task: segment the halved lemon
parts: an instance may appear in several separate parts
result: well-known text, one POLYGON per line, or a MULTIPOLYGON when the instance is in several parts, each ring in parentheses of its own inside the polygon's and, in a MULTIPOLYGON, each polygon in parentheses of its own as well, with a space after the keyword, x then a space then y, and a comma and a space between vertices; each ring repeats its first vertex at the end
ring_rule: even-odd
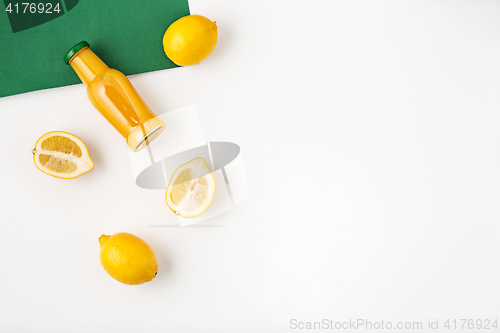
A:
POLYGON ((72 179, 77 177, 92 170, 94 165, 87 148, 82 140, 72 134, 60 131, 53 131, 45 134, 36 141, 35 147, 32 151, 35 165, 41 171, 49 175, 59 178, 68 179, 72 179))
POLYGON ((169 182, 166 193, 166 202, 170 209, 177 215, 187 218, 195 217, 201 215, 210 205, 214 197, 216 185, 214 177, 207 165, 205 158, 198 157, 182 165, 176 169, 169 182))

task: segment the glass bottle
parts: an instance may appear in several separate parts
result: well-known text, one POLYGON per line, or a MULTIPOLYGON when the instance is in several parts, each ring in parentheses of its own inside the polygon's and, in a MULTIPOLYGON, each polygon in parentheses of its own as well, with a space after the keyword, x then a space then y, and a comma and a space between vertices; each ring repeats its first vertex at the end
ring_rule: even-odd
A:
POLYGON ((143 148, 164 130, 165 122, 154 114, 137 92, 124 74, 117 70, 108 67, 89 47, 88 42, 82 41, 69 50, 64 57, 64 61, 71 66, 87 88, 88 98, 94 106, 125 138, 129 147, 134 153, 143 148))

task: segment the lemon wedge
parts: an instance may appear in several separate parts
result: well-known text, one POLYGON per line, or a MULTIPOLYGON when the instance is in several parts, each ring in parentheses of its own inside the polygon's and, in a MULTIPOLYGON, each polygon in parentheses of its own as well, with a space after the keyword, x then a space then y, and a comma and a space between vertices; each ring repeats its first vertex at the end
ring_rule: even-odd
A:
POLYGON ((87 148, 81 139, 72 134, 60 131, 53 131, 45 134, 36 141, 35 147, 32 151, 35 165, 41 171, 47 174, 58 178, 67 179, 72 179, 92 170, 94 165, 87 148))
POLYGON ((214 197, 216 185, 215 179, 208 166, 204 158, 198 157, 182 165, 176 169, 169 182, 166 193, 166 202, 170 209, 177 215, 187 218, 195 217, 201 215, 210 205, 214 197))

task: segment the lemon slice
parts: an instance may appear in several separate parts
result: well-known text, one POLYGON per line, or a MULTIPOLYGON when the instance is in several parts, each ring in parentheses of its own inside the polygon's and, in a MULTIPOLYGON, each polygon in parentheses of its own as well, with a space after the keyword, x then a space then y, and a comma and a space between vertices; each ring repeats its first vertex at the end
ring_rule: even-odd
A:
POLYGON ((93 162, 89 155, 87 148, 81 139, 72 134, 60 131, 54 131, 45 134, 36 141, 35 147, 32 151, 35 165, 41 171, 54 177, 66 179, 72 179, 92 170, 94 166, 93 162))
POLYGON ((208 208, 212 201, 215 193, 215 180, 204 158, 198 157, 182 165, 176 169, 169 182, 166 193, 166 201, 168 206, 175 214, 186 218, 190 218, 198 216, 204 212, 208 208))
POLYGON ((209 56, 216 46, 218 37, 218 28, 216 23, 203 16, 194 14, 196 15, 188 15, 181 18, 171 24, 166 31, 163 38, 163 46, 165 53, 171 61, 180 66, 188 66, 197 64, 209 56))

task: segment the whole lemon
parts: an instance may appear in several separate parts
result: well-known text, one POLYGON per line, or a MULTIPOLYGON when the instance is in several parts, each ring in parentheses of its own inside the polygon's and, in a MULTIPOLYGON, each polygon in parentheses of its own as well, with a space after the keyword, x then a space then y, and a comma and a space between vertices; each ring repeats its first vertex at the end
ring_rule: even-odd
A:
POLYGON ((134 235, 127 233, 117 233, 111 236, 103 235, 99 236, 100 250, 100 257, 101 265, 109 275, 118 281, 130 285, 136 285, 151 281, 157 275, 158 265, 154 253, 150 246, 142 239, 134 235))
POLYGON ((170 25, 166 31, 163 38, 163 44, 164 50, 168 58, 176 64, 180 66, 188 66, 196 64, 208 57, 216 46, 218 36, 216 23, 201 15, 189 15, 179 19, 170 25))

